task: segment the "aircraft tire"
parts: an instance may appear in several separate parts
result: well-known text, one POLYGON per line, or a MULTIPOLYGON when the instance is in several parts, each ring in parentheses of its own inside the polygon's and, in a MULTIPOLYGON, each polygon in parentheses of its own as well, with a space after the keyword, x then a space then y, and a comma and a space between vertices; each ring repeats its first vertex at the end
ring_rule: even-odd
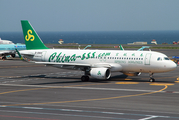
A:
POLYGON ((89 76, 85 76, 85 75, 81 77, 81 81, 84 82, 90 81, 89 80, 89 76))
POLYGON ((149 81, 150 82, 155 82, 155 79, 154 78, 150 78, 149 81))

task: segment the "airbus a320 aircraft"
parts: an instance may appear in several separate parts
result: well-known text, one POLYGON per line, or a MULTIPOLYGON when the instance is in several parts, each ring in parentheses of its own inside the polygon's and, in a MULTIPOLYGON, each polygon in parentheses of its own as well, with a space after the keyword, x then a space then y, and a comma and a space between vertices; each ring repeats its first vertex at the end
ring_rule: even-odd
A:
POLYGON ((175 69, 176 68, 176 64, 172 61, 164 54, 157 52, 150 51, 146 51, 116 50, 90 50, 68 49, 50 49, 45 46, 36 32, 31 25, 27 20, 23 20, 21 21, 24 37, 24 38, 27 50, 23 50, 19 53, 31 60, 36 61, 35 63, 39 64, 52 65, 52 66, 67 69, 80 70, 84 71, 84 75, 81 78, 82 81, 88 81, 90 76, 94 78, 101 79, 109 79, 111 76, 111 72, 116 71, 121 72, 127 75, 138 75, 141 73, 149 73, 150 77, 148 81, 153 82, 156 80, 152 77, 154 73, 159 73, 171 71, 175 69))

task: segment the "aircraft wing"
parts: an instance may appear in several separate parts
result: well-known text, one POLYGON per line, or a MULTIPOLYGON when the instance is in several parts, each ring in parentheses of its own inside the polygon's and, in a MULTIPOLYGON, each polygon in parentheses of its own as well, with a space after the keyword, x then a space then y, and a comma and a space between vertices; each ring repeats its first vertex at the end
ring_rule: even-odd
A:
POLYGON ((21 53, 21 55, 30 56, 34 56, 35 54, 31 52, 27 53, 21 53))
POLYGON ((86 64, 76 63, 62 63, 48 62, 34 62, 38 64, 52 65, 59 65, 72 66, 79 66, 90 67, 91 65, 90 64, 86 64))
POLYGON ((71 66, 84 67, 91 67, 95 68, 96 67, 100 67, 111 68, 111 65, 107 63, 102 63, 94 64, 90 64, 76 63, 62 63, 48 62, 34 62, 38 64, 51 65, 58 65, 71 66))

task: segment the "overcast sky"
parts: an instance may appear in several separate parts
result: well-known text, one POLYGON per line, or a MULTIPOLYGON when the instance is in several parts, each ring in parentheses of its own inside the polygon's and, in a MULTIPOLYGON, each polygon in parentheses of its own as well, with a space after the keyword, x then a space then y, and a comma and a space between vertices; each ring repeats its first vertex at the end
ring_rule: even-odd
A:
POLYGON ((13 31, 22 31, 21 28, 20 20, 29 20, 30 22, 37 31, 130 31, 153 30, 179 30, 179 0, 0 0, 0 32, 13 31))

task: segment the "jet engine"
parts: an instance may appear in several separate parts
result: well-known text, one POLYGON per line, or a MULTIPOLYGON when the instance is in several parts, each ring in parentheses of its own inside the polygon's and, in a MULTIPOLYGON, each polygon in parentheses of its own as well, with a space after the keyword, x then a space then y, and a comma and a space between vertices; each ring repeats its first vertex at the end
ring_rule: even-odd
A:
POLYGON ((92 68, 90 72, 91 77, 98 79, 109 79, 111 75, 110 69, 106 68, 92 68))
POLYGON ((142 73, 140 72, 123 72, 123 74, 130 76, 138 76, 142 73))

